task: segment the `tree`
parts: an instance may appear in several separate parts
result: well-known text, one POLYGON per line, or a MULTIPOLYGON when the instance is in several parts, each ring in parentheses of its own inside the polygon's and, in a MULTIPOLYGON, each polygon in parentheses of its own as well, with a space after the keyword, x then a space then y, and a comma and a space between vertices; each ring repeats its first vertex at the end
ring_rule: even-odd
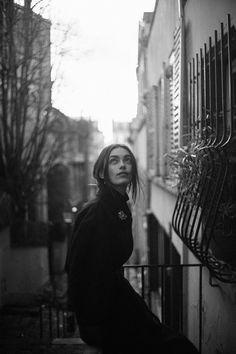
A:
POLYGON ((50 22, 32 10, 44 0, 35 1, 25 0, 23 7, 10 0, 0 0, 0 192, 10 196, 12 208, 12 215, 19 218, 26 219, 28 214, 28 207, 39 191, 51 163, 55 157, 57 142, 49 136, 51 121, 50 117, 51 105, 51 77, 50 48, 50 22))

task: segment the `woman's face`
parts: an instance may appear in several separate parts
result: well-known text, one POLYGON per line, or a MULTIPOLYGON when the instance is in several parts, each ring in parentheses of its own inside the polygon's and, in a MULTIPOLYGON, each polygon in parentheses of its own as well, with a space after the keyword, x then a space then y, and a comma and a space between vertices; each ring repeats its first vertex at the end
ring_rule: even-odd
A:
POLYGON ((109 180, 113 187, 117 190, 122 193, 122 194, 126 192, 126 189, 131 180, 132 176, 132 158, 129 152, 125 148, 121 147, 117 147, 112 150, 109 157, 108 164, 108 174, 109 180))

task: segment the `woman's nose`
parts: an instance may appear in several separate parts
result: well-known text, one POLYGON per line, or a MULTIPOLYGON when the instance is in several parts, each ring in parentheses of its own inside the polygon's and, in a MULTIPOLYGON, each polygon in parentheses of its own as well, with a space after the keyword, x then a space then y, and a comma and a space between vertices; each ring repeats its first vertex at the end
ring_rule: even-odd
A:
POLYGON ((125 167, 125 163, 121 158, 120 163, 120 167, 123 167, 121 168, 125 167))

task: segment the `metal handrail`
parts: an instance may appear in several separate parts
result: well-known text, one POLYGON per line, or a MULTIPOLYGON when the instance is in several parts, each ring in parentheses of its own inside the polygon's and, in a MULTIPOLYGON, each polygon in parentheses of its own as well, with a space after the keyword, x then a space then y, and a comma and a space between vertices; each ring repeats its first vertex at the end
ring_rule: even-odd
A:
MULTIPOLYGON (((167 290, 167 279, 171 277, 171 271, 177 270, 177 269, 181 271, 181 278, 183 275, 184 270, 190 270, 197 269, 198 273, 198 347, 200 354, 202 350, 202 313, 203 307, 202 288, 202 276, 203 264, 169 264, 127 264, 123 266, 124 272, 129 281, 129 276, 125 272, 131 269, 132 270, 140 271, 141 275, 141 283, 139 291, 140 294, 147 303, 150 308, 154 313, 158 311, 156 307, 151 305, 151 293, 153 292, 150 286, 149 281, 150 272, 153 270, 160 269, 161 277, 159 287, 159 298, 160 302, 158 304, 161 315, 161 322, 167 325, 172 325, 166 321, 166 317, 165 313, 166 309, 166 297, 168 297, 166 292, 169 291, 169 296, 174 296, 171 289, 167 290), (147 270, 145 284, 145 277, 144 275, 147 270)), ((182 305, 178 307, 180 318, 179 328, 176 328, 178 331, 183 332, 184 324, 184 315, 185 307, 183 306, 185 293, 183 284, 179 284, 178 290, 180 297, 180 302, 182 305)), ((191 305, 189 308, 193 308, 191 305)))
MULTIPOLYGON (((153 312, 156 313, 159 306, 160 318, 165 325, 170 325, 167 320, 166 311, 177 312, 180 320, 176 329, 180 332, 184 333, 184 329, 185 325, 184 321, 186 308, 184 305, 185 299, 184 282, 180 282, 178 285, 178 289, 169 287, 167 283, 172 279, 172 281, 176 280, 174 274, 176 274, 176 269, 180 271, 179 275, 182 280, 184 270, 197 270, 195 275, 198 279, 198 299, 197 297, 198 309, 197 313, 198 319, 198 338, 196 338, 199 351, 201 354, 202 346, 202 312, 203 308, 202 293, 202 272, 203 266, 200 264, 127 264, 123 266, 123 271, 125 276, 139 293, 153 312), (155 279, 159 282, 158 291, 160 303, 152 306, 151 294, 156 292, 152 290, 149 279, 150 280, 151 271, 159 269, 161 275, 160 279, 155 279), (180 301, 180 305, 175 308, 170 308, 167 299, 170 296, 174 297, 178 294, 180 301), (131 269, 135 272, 137 280, 136 286, 132 282, 130 274, 131 269)), ((65 304, 63 305, 55 301, 46 303, 42 303, 40 307, 40 339, 47 338, 53 341, 53 338, 67 338, 73 336, 72 330, 79 333, 75 320, 72 319, 72 312, 65 304), (75 325, 74 329, 68 331, 68 319, 75 325)), ((194 306, 189 306, 193 310, 194 312, 194 306)))

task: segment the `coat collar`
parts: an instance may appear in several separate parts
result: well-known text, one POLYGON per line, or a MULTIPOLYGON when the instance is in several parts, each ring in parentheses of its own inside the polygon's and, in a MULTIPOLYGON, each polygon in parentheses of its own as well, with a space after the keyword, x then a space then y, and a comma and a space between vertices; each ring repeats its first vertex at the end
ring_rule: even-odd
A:
POLYGON ((98 198, 101 202, 109 214, 119 222, 121 221, 123 223, 127 221, 132 219, 131 213, 127 203, 129 199, 128 194, 123 195, 110 186, 105 185, 100 190, 98 194, 98 198))
POLYGON ((98 194, 98 198, 110 197, 120 202, 127 203, 127 202, 129 199, 129 197, 127 193, 124 194, 126 195, 123 195, 117 191, 112 187, 108 185, 103 185, 101 189, 99 190, 98 194))

